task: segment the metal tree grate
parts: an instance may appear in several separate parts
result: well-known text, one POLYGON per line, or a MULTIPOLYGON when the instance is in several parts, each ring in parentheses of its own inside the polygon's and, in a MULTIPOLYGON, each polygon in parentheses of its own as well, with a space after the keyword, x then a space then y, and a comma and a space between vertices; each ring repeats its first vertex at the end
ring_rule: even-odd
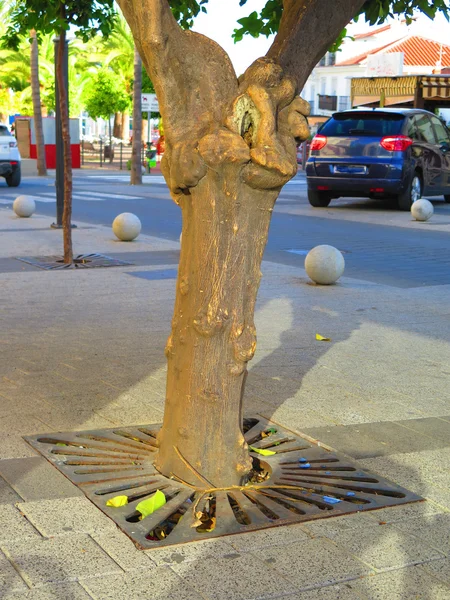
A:
POLYGON ((54 270, 95 268, 119 266, 132 266, 132 263, 109 257, 101 254, 93 253, 91 254, 81 254, 74 257, 72 263, 68 264, 64 263, 63 257, 59 255, 28 257, 16 257, 18 260, 45 270, 54 270))
POLYGON ((160 425, 155 425, 29 436, 24 438, 75 484, 134 541, 140 549, 147 549, 310 520, 417 501, 422 498, 370 472, 361 470, 345 457, 316 445, 289 431, 260 417, 244 419, 245 439, 252 448, 274 451, 273 455, 263 456, 253 450, 254 473, 253 482, 244 487, 207 490, 194 488, 165 477, 154 469, 153 460, 157 449, 156 438, 160 425), (136 508, 139 502, 154 494, 157 490, 164 491, 167 502, 162 508, 141 520, 136 508), (127 495, 129 501, 127 505, 117 508, 106 506, 106 501, 118 495, 127 495))

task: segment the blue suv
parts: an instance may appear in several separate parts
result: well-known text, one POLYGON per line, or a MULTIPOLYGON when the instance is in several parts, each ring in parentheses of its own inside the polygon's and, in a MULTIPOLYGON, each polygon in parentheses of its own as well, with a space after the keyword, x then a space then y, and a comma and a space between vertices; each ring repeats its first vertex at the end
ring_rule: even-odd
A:
POLYGON ((306 166, 309 203, 315 207, 327 207, 333 198, 346 197, 395 198, 400 210, 410 210, 411 204, 423 195, 430 196, 443 195, 446 202, 450 202, 450 131, 433 113, 418 109, 383 109, 358 109, 335 113, 321 128, 310 144, 311 154, 306 166))

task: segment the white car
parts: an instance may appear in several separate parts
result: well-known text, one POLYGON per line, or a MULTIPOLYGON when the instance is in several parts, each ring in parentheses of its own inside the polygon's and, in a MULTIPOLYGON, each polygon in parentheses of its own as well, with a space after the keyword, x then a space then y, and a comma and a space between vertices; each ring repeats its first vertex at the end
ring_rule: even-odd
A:
POLYGON ((16 187, 20 185, 21 179, 21 158, 15 137, 10 132, 7 126, 0 124, 0 176, 4 177, 8 186, 11 187, 16 187))

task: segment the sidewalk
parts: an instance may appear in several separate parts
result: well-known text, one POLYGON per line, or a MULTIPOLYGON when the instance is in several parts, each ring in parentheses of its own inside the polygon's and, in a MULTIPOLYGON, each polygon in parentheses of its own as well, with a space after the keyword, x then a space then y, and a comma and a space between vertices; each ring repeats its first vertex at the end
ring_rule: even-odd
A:
POLYGON ((174 279, 159 278, 160 270, 176 268, 177 243, 145 236, 130 244, 115 241, 110 228, 82 224, 73 232, 75 253, 97 252, 133 260, 140 266, 70 271, 42 271, 18 261, 13 257, 58 254, 62 252, 62 232, 49 229, 51 219, 41 216, 18 220, 9 209, 0 209, 0 597, 5 600, 246 600, 284 598, 288 600, 423 600, 447 600, 450 596, 450 333, 448 323, 450 286, 403 289, 344 278, 336 287, 311 286, 302 269, 265 262, 256 318, 259 346, 248 377, 245 414, 260 414, 292 430, 303 432, 359 460, 360 464, 427 498, 426 502, 327 519, 146 552, 141 551, 72 484, 22 440, 22 435, 161 422, 163 413, 165 380, 164 345, 169 332, 174 295, 174 279), (331 338, 331 343, 315 341, 316 332, 331 338))

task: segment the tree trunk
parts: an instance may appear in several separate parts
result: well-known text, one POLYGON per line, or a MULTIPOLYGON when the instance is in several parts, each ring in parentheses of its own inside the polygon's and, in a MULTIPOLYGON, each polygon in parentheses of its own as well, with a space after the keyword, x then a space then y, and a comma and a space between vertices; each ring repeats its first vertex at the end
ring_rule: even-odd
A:
POLYGON ((256 350, 256 335, 253 318, 260 277, 260 267, 274 203, 282 187, 297 172, 296 143, 310 136, 306 120, 310 108, 298 95, 314 65, 365 0, 285 0, 280 32, 268 57, 256 60, 238 80, 227 54, 209 38, 178 27, 167 0, 118 0, 155 88, 164 122, 166 149, 160 166, 175 202, 180 205, 183 215, 183 234, 172 330, 166 348, 168 363, 166 403, 163 425, 158 437, 159 450, 154 464, 160 472, 199 487, 227 487, 245 483, 252 465, 243 433, 242 403, 248 362, 256 350), (308 30, 300 30, 303 21, 308 30))
POLYGON ((124 114, 119 112, 114 114, 114 118, 113 135, 115 138, 122 139, 123 133, 122 131, 124 114))
POLYGON ((38 44, 35 30, 31 30, 30 35, 32 39, 30 55, 31 63, 31 84, 34 122, 36 143, 37 159, 37 170, 39 176, 47 176, 45 152, 45 146, 43 128, 42 113, 40 95, 39 66, 38 65, 38 44))
MULTIPOLYGON (((67 91, 63 68, 64 52, 66 36, 65 30, 61 28, 60 32, 58 49, 56 70, 58 82, 59 95, 60 111, 63 142, 64 164, 64 208, 62 221, 63 225, 64 263, 69 264, 73 262, 72 236, 71 222, 72 208, 72 170, 69 120, 67 91)), ((62 19, 64 19, 64 5, 62 5, 62 19)))
POLYGON ((132 146, 131 173, 130 184, 135 185, 142 184, 142 165, 141 161, 142 143, 142 118, 141 101, 142 79, 142 62, 137 48, 135 48, 134 61, 134 73, 133 96, 133 133, 132 146))
POLYGON ((172 333, 165 348, 168 361, 167 394, 164 423, 159 439, 160 449, 156 462, 157 468, 167 476, 174 474, 185 481, 200 486, 206 480, 216 487, 242 484, 251 467, 247 446, 242 435, 242 403, 247 372, 246 364, 253 356, 256 346, 256 334, 253 318, 254 309, 260 278, 260 267, 273 207, 278 191, 253 189, 239 181, 239 167, 233 166, 211 171, 180 202, 183 215, 183 232, 172 333))

